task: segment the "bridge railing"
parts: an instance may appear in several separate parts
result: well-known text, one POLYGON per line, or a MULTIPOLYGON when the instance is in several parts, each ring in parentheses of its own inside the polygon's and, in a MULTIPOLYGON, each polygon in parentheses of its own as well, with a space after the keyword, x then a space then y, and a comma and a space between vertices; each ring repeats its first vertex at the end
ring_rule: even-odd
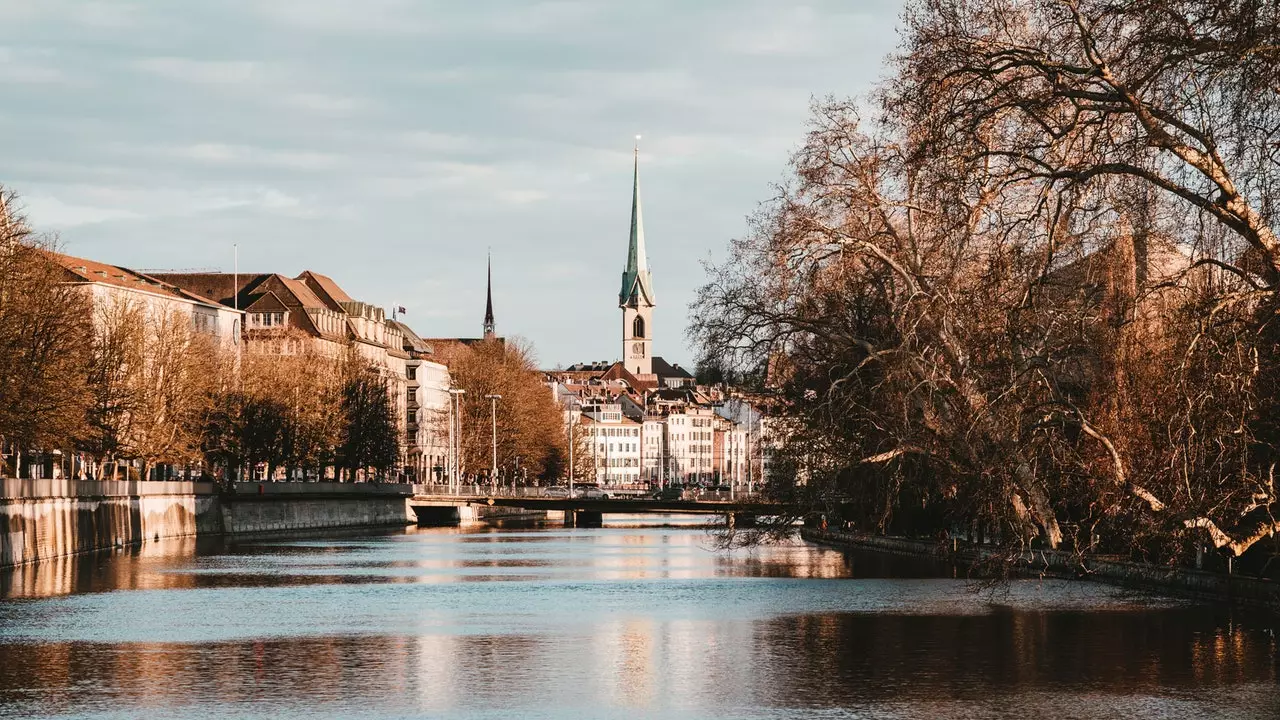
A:
MULTIPOLYGON (((497 486, 482 483, 461 485, 455 488, 448 484, 413 484, 414 494, 424 496, 519 498, 537 498, 564 499, 565 487, 497 486)), ((717 502, 752 502, 764 500, 759 494, 750 494, 744 489, 733 491, 720 491, 703 488, 686 488, 680 499, 687 500, 717 502)), ((654 491, 638 490, 632 487, 602 487, 601 490, 612 498, 650 498, 654 491)), ((575 494, 580 491, 575 488, 575 494)))
POLYGON ((513 488, 509 486, 499 486, 495 489, 492 485, 485 483, 479 484, 462 484, 455 488, 447 484, 415 484, 413 488, 416 495, 435 495, 457 497, 546 497, 547 487, 540 487, 518 486, 513 488))

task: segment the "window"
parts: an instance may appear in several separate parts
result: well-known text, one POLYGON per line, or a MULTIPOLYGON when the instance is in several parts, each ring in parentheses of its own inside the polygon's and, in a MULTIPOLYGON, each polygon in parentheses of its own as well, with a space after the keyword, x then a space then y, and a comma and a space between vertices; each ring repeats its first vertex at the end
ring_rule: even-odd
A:
POLYGON ((217 317, 197 311, 192 315, 193 330, 200 333, 217 334, 217 317))
POLYGON ((408 367, 406 372, 406 376, 408 380, 416 380, 416 367, 408 367))
POLYGON ((281 327, 285 325, 285 320, 286 314, 283 312, 268 312, 264 313, 254 313, 250 314, 250 326, 262 328, 281 327))
POLYGON ((645 323, 643 317, 638 315, 634 318, 633 325, 633 337, 638 338, 645 338, 645 323))

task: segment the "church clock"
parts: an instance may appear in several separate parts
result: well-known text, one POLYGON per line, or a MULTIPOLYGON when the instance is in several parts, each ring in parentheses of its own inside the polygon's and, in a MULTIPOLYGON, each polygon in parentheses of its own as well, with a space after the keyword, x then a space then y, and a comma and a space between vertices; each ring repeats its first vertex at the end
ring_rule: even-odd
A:
POLYGON ((644 343, 637 342, 632 345, 632 352, 636 355, 642 357, 644 356, 644 343))

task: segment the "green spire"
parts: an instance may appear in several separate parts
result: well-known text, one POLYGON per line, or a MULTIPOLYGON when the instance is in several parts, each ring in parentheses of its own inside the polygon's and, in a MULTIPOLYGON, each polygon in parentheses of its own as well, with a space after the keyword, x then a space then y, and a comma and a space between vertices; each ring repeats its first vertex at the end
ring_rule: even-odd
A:
POLYGON ((653 306, 654 300, 650 275, 645 248, 638 171, 638 141, 634 151, 633 201, 631 217, 631 225, 627 264, 623 273, 619 301, 620 306, 637 305, 641 303, 653 306))

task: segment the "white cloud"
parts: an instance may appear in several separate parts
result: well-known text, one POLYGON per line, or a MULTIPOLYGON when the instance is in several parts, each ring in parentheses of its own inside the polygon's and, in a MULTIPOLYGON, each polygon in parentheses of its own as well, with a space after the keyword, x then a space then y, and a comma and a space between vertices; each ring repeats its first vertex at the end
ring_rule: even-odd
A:
POLYGON ((340 163, 341 157, 336 154, 307 151, 290 151, 217 143, 199 143, 176 148, 170 152, 175 156, 209 164, 222 165, 272 167, 304 171, 314 171, 332 169, 340 163))
POLYGON ((136 25, 143 12, 139 4, 120 2, 82 2, 76 6, 74 10, 68 13, 72 21, 91 27, 116 31, 126 29, 136 25))
POLYGON ((138 214, 119 208, 67 203, 54 196, 39 194, 35 194, 24 198, 27 214, 38 221, 38 227, 47 227, 55 229, 64 229, 116 220, 138 218, 138 214))
POLYGON ((248 209, 294 217, 312 217, 320 214, 297 197, 273 187, 212 187, 184 189, 141 186, 54 185, 37 188, 24 198, 28 216, 36 227, 65 228, 116 221, 166 217, 186 217, 238 209, 248 209))
POLYGON ((509 205, 524 205, 544 200, 549 197, 548 193, 539 190, 529 189, 513 189, 509 190, 501 190, 497 194, 498 199, 502 202, 509 205))
POLYGON ((55 52, 45 49, 19 48, 0 46, 0 83, 19 84, 57 84, 66 83, 70 80, 65 72, 53 64, 55 52))
POLYGON ((281 105, 311 113, 334 116, 349 116, 366 109, 370 106, 370 102, 363 98, 329 94, 317 92, 299 92, 285 95, 279 99, 281 105))
POLYGON ((169 56, 144 58, 133 62, 132 66, 139 71, 179 82, 206 85, 243 85, 263 82, 267 71, 262 63, 250 61, 213 61, 169 56))
POLYGON ((438 26, 429 19, 434 13, 429 10, 424 13, 422 3, 409 0, 362 0, 358 3, 347 0, 272 0, 268 2, 249 0, 248 8, 262 18, 294 29, 339 34, 365 34, 388 35, 422 34, 438 26))
POLYGON ((399 144, 403 147, 432 153, 449 154, 474 150, 482 146, 478 138, 468 135, 420 130, 402 134, 399 138, 399 144))

